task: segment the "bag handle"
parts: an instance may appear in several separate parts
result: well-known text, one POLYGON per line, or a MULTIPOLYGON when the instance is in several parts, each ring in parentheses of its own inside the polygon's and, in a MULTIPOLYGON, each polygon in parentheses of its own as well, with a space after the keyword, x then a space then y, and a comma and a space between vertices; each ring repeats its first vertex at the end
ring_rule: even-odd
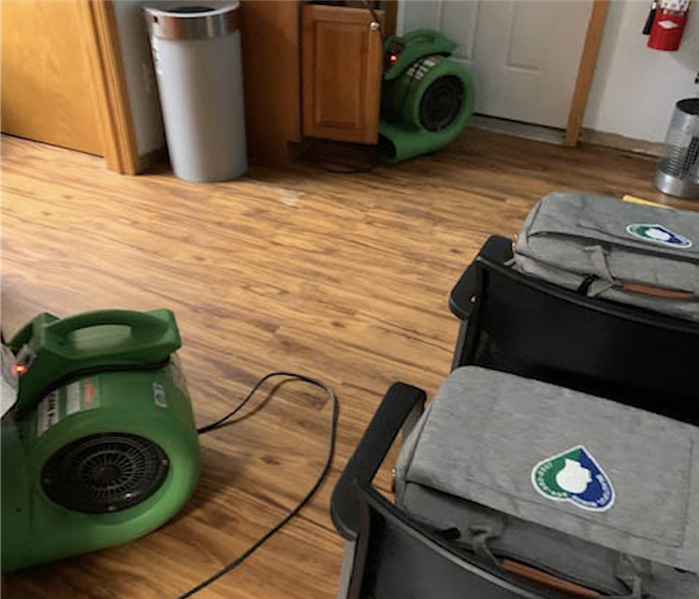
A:
POLYGON ((488 544, 490 540, 500 536, 500 532, 496 533, 490 525, 476 525, 469 528, 471 549, 480 557, 507 572, 544 586, 553 590, 583 599, 604 599, 604 595, 594 590, 579 584, 572 582, 536 568, 511 559, 506 558, 499 560, 491 550, 488 544))
POLYGON ((652 297, 668 299, 683 300, 697 299, 696 295, 690 292, 679 291, 642 283, 628 282, 617 279, 613 276, 609 268, 606 254, 602 246, 596 245, 585 249, 590 253, 593 264, 597 269, 595 273, 586 278, 578 290, 594 297, 614 286, 628 292, 647 295, 652 297), (601 285, 595 285, 599 281, 601 285))
POLYGON ((509 573, 517 575, 557 591, 562 592, 583 599, 601 599, 605 596, 596 591, 575 583, 570 582, 537 569, 509 559, 504 559, 501 564, 502 568, 509 573))
POLYGON ((469 530, 471 537, 471 547, 476 554, 509 573, 521 577, 559 592, 581 599, 643 599, 643 585, 635 559, 621 554, 617 568, 617 578, 627 586, 632 592, 627 595, 608 595, 529 565, 507 558, 499 560, 488 546, 488 541, 500 535, 495 534, 490 526, 472 526, 469 530))
POLYGON ((640 283, 622 282, 619 284, 623 290, 629 292, 643 294, 655 297, 667 299, 688 300, 697 299, 696 295, 690 292, 678 291, 663 288, 640 283))

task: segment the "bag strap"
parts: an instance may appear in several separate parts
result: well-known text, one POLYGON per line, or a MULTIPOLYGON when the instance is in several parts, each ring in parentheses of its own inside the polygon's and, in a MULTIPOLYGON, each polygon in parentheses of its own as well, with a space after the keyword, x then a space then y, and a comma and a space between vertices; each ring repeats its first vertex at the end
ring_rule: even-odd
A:
POLYGON ((678 291, 671 290, 644 284, 638 283, 632 283, 626 282, 621 284, 621 288, 626 291, 643 294, 666 299, 680 299, 689 300, 696 299, 696 295, 690 292, 678 291))
POLYGON ((507 572, 518 575, 529 580, 548 587, 554 590, 569 594, 569 595, 583 599, 604 599, 604 596, 598 592, 583 586, 565 580, 524 564, 506 559, 502 563, 502 568, 507 572))
POLYGON ((469 530, 471 537, 471 547, 478 556, 488 561, 497 567, 507 572, 521 577, 559 592, 563 592, 581 599, 604 599, 603 595, 596 591, 575 583, 566 580, 533 567, 508 559, 498 560, 488 546, 488 541, 498 536, 490 526, 472 526, 469 530))
POLYGON ((631 590, 631 594, 623 596, 615 597, 613 599, 643 599, 644 594, 642 581, 640 577, 636 575, 633 580, 633 585, 631 590))
POLYGON ((480 557, 490 562, 494 565, 501 568, 502 565, 489 548, 488 543, 489 540, 498 536, 498 535, 494 533, 492 527, 488 526, 472 526, 469 530, 471 537, 471 545, 474 552, 480 557))
POLYGON ((616 567, 616 575, 618 579, 630 589, 632 593, 619 599, 642 599, 643 595, 643 588, 642 575, 651 576, 651 565, 648 560, 624 554, 619 554, 619 558, 616 567))
POLYGON ((615 278, 610 271, 607 259, 607 254, 604 248, 599 245, 584 248, 590 255, 593 264, 595 268, 595 272, 584 279, 577 291, 591 297, 595 297, 607 291, 614 286, 628 292, 646 295, 657 298, 683 300, 692 300, 698 298, 694 293, 674 290, 641 283, 626 282, 615 278))
MULTIPOLYGON (((489 525, 482 526, 473 526, 469 528, 471 546, 476 555, 507 572, 521 577, 556 591, 562 592, 581 599, 643 599, 643 583, 639 572, 646 572, 649 568, 649 563, 645 560, 641 560, 622 554, 617 565, 617 578, 631 590, 629 595, 604 595, 597 591, 548 573, 534 567, 509 559, 498 560, 489 547, 487 542, 499 536, 489 525)), ((458 529, 448 529, 451 537, 458 529)))

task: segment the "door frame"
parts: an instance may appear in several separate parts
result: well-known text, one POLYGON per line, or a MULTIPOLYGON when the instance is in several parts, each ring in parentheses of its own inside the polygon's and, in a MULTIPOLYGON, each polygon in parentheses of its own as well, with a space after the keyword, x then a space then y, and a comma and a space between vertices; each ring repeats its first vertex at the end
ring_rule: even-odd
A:
POLYGON ((101 134, 103 154, 108 168, 113 171, 129 175, 139 174, 141 167, 129 98, 114 7, 112 0, 82 0, 80 6, 85 25, 88 44, 88 57, 91 70, 92 91, 95 101, 98 125, 101 134))
POLYGON ((563 144, 569 147, 575 147, 578 143, 590 88, 593 80, 602 39, 609 9, 609 0, 593 0, 593 4, 584 45, 579 64, 575 88, 571 104, 567 126, 564 137, 563 144))
MULTIPOLYGON (((592 10, 588 24, 584 45, 579 64, 575 87, 562 144, 568 147, 575 147, 578 143, 589 93, 593 79, 600 47, 609 9, 609 0, 593 0, 592 10)), ((396 5, 395 9, 387 7, 387 12, 395 12, 396 30, 403 35, 405 28, 405 5, 408 0, 387 0, 388 5, 396 5)))

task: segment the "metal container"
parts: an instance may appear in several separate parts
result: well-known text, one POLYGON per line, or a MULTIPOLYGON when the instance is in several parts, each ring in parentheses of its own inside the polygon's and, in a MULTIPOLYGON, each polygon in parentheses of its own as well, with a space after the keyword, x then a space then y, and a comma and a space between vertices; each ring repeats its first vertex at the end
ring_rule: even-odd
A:
POLYGON ((655 183, 657 188, 664 193, 671 195, 692 199, 699 199, 699 98, 689 98, 677 102, 671 120, 665 143, 665 150, 658 162, 655 183))
POLYGON ((144 7, 144 15, 147 22, 156 73, 170 159, 176 176, 192 182, 211 182, 228 180, 241 176, 247 167, 240 29, 240 2, 215 2, 207 3, 160 2, 144 7))

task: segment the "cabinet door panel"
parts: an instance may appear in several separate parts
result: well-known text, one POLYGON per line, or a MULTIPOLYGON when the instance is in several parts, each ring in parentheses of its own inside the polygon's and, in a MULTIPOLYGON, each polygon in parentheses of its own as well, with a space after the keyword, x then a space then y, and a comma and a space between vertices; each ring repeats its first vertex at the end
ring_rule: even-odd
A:
MULTIPOLYGON (((364 143, 377 143, 382 65, 381 37, 379 31, 371 28, 372 16, 366 9, 314 5, 306 5, 303 9, 303 127, 305 136, 364 143)), ((384 20, 383 11, 377 11, 380 19, 384 20)))

